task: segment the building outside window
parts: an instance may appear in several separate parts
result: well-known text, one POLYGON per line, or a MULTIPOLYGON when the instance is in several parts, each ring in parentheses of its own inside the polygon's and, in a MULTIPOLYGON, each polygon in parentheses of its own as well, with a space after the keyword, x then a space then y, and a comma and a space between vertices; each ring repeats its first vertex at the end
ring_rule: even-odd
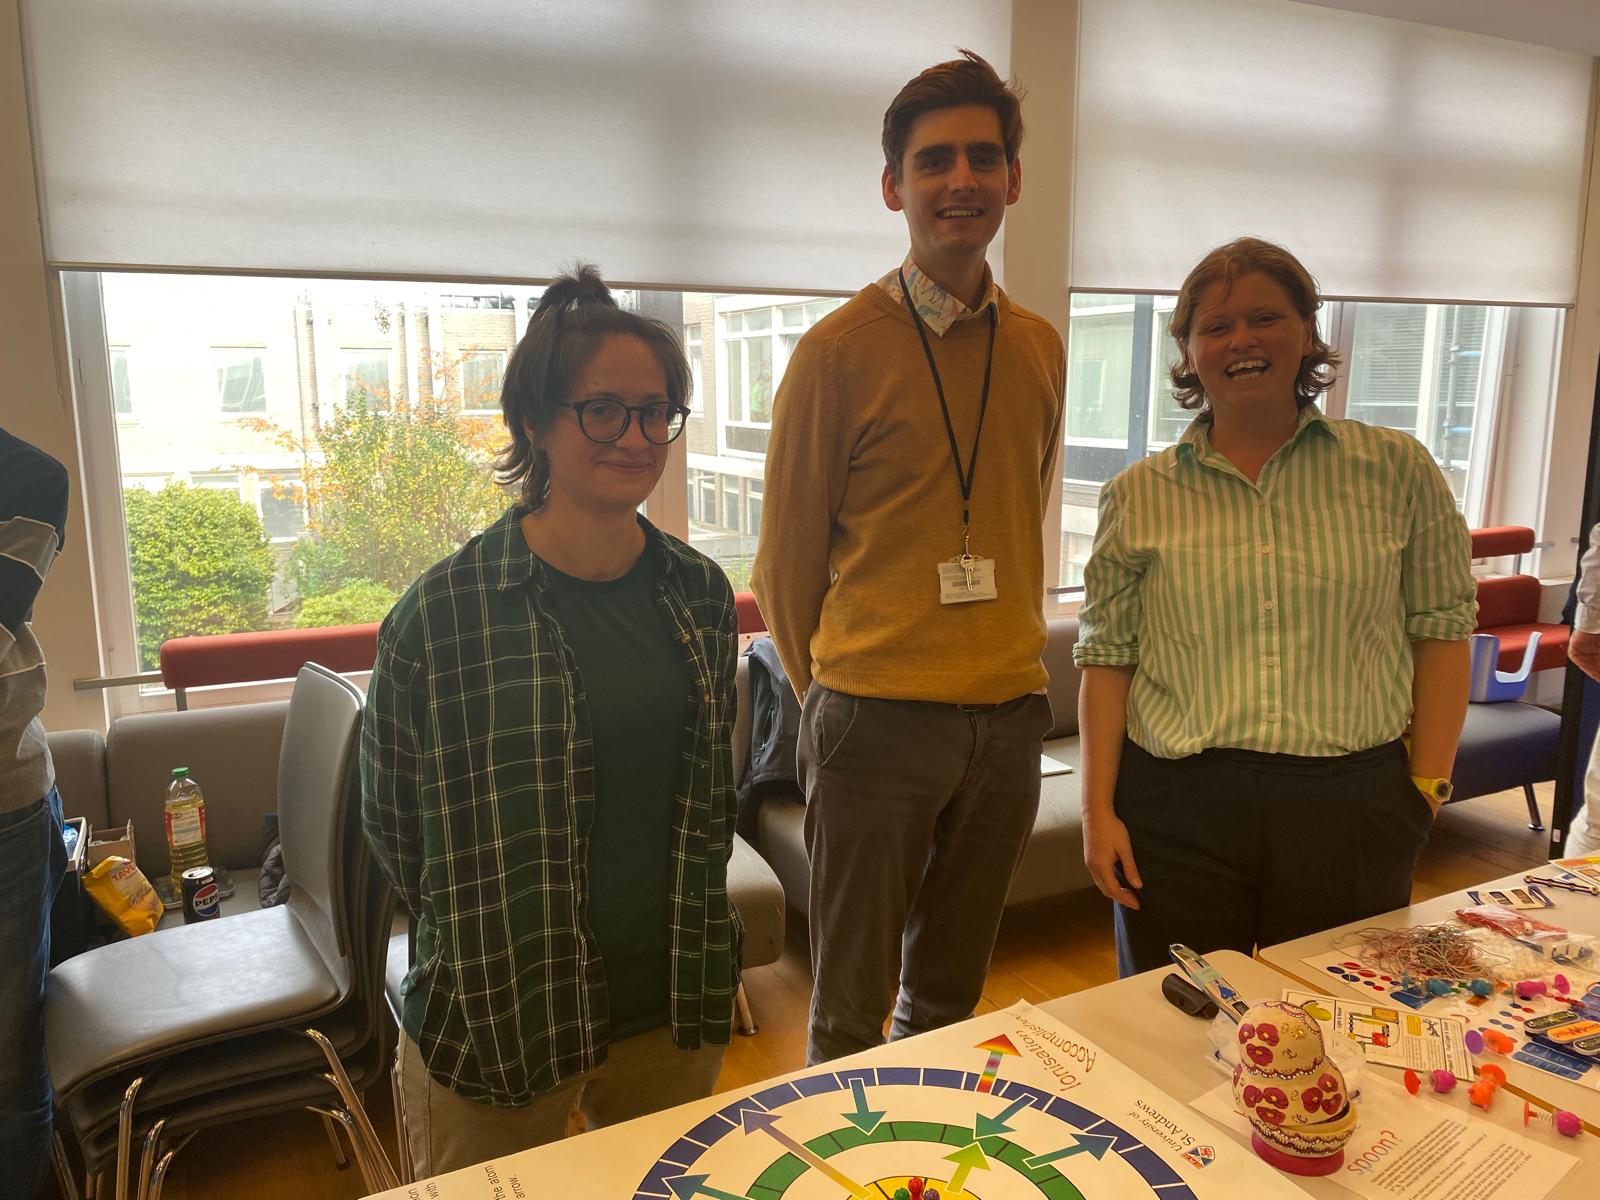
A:
MULTIPOLYGON (((1319 314, 1319 331, 1342 355, 1337 382, 1320 403, 1327 414, 1403 430, 1421 440, 1439 464, 1470 524, 1482 523, 1495 408, 1498 402, 1497 371, 1483 366, 1500 362, 1508 332, 1507 310, 1495 307, 1363 302, 1327 302, 1319 314)), ((1173 400, 1169 373, 1180 357, 1167 328, 1175 298, 1169 296, 1074 294, 1071 299, 1066 428, 1064 441, 1061 587, 1079 588, 1092 545, 1100 487, 1129 463, 1174 444, 1193 418, 1173 400)))

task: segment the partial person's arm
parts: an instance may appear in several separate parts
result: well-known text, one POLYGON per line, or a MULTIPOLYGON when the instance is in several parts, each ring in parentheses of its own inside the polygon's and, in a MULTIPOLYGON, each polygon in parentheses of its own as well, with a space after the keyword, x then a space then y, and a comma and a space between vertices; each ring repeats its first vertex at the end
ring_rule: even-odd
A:
POLYGON ((45 578, 64 541, 69 485, 65 468, 52 457, 0 429, 0 661, 9 654, 32 610, 45 578))
POLYGON ((1402 554, 1401 586, 1405 610, 1405 631, 1412 647, 1414 677, 1410 756, 1410 774, 1423 778, 1448 778, 1452 771, 1467 707, 1470 684, 1470 650, 1467 642, 1476 624, 1476 587, 1472 576, 1470 535, 1443 474, 1421 443, 1412 443, 1415 472, 1412 494, 1413 523, 1411 537, 1402 554))
POLYGON ((773 423, 765 465, 764 516, 751 583, 781 662, 796 693, 803 698, 812 678, 811 640, 819 625, 824 598, 831 585, 829 555, 833 524, 842 501, 848 466, 848 450, 842 447, 834 345, 813 333, 801 338, 774 399, 773 423))
POLYGON ((1085 602, 1079 613, 1080 637, 1074 648, 1074 659, 1082 669, 1079 700, 1080 755, 1085 863, 1103 895, 1130 908, 1140 907, 1133 889, 1142 887, 1126 826, 1115 813, 1114 796, 1127 724, 1128 699, 1140 654, 1142 564, 1127 552, 1122 540, 1120 487, 1115 479, 1101 490, 1096 540, 1085 568, 1085 602))
POLYGON ((1080 758, 1085 862, 1099 890, 1109 898, 1134 910, 1140 907, 1133 890, 1142 887, 1126 826, 1116 815, 1114 807, 1115 788, 1126 731, 1126 708, 1135 668, 1085 666, 1082 672, 1079 697, 1080 758))
MULTIPOLYGON (((1470 654, 1468 642, 1424 639, 1411 642, 1414 674, 1410 754, 1410 771, 1415 776, 1431 779, 1451 776, 1468 703, 1470 684, 1470 654)), ((1430 798, 1437 812, 1438 803, 1430 798)))
POLYGON ((1576 610, 1568 647, 1568 658, 1590 678, 1600 681, 1600 521, 1591 530, 1589 545, 1580 560, 1576 610))
POLYGON ((420 879, 423 863, 420 805, 422 757, 412 704, 414 687, 421 672, 396 652, 392 613, 380 630, 378 652, 369 683, 361 733, 362 825, 374 858, 413 916, 421 913, 420 879))

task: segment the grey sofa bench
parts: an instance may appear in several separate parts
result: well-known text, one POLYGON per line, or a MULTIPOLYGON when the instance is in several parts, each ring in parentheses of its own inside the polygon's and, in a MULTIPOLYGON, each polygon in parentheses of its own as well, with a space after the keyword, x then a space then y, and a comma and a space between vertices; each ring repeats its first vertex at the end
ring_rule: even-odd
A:
MULTIPOLYGON (((236 883, 235 895, 221 905, 224 914, 256 908, 263 819, 276 808, 278 759, 289 702, 285 701, 125 716, 113 722, 106 738, 94 731, 50 732, 48 736, 65 816, 86 816, 95 829, 119 829, 132 821, 139 866, 151 878, 166 872, 170 865, 165 840, 164 799, 173 766, 188 766, 205 793, 208 851, 212 864, 226 867, 236 883)), ((782 951, 785 914, 782 890, 773 872, 755 851, 738 839, 729 866, 729 890, 745 925, 744 966, 755 967, 775 961, 782 951)), ((164 923, 182 919, 177 913, 168 913, 164 923)))

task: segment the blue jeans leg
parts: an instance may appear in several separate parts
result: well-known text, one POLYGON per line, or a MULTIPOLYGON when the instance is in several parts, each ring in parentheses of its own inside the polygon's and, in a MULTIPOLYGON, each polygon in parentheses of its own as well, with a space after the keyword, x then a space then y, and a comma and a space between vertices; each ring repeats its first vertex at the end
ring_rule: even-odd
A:
POLYGON ((31 1200, 38 1194, 49 1158, 53 1098, 45 1056, 43 995, 50 950, 50 909, 66 868, 59 794, 53 787, 44 798, 20 810, 0 814, 0 964, 6 964, 0 971, 0 1163, 5 1163, 6 1193, 31 1200))

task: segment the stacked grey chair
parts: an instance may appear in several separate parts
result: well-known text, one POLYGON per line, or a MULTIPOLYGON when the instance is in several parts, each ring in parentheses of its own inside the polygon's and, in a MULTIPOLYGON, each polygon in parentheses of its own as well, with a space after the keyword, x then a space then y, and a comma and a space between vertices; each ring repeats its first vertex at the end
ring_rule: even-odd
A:
POLYGON ((278 775, 279 825, 290 892, 287 904, 119 941, 64 962, 49 975, 46 988, 46 1035, 57 1108, 56 1174, 65 1198, 79 1195, 65 1141, 72 1138, 88 1179, 114 1170, 115 1200, 156 1200, 174 1155, 197 1132, 217 1124, 306 1107, 344 1129, 370 1191, 399 1183, 359 1097, 387 1072, 394 1045, 392 1025, 379 1014, 394 899, 366 849, 359 826, 358 737, 363 698, 355 688, 325 668, 307 664, 297 677, 284 732, 278 775))

